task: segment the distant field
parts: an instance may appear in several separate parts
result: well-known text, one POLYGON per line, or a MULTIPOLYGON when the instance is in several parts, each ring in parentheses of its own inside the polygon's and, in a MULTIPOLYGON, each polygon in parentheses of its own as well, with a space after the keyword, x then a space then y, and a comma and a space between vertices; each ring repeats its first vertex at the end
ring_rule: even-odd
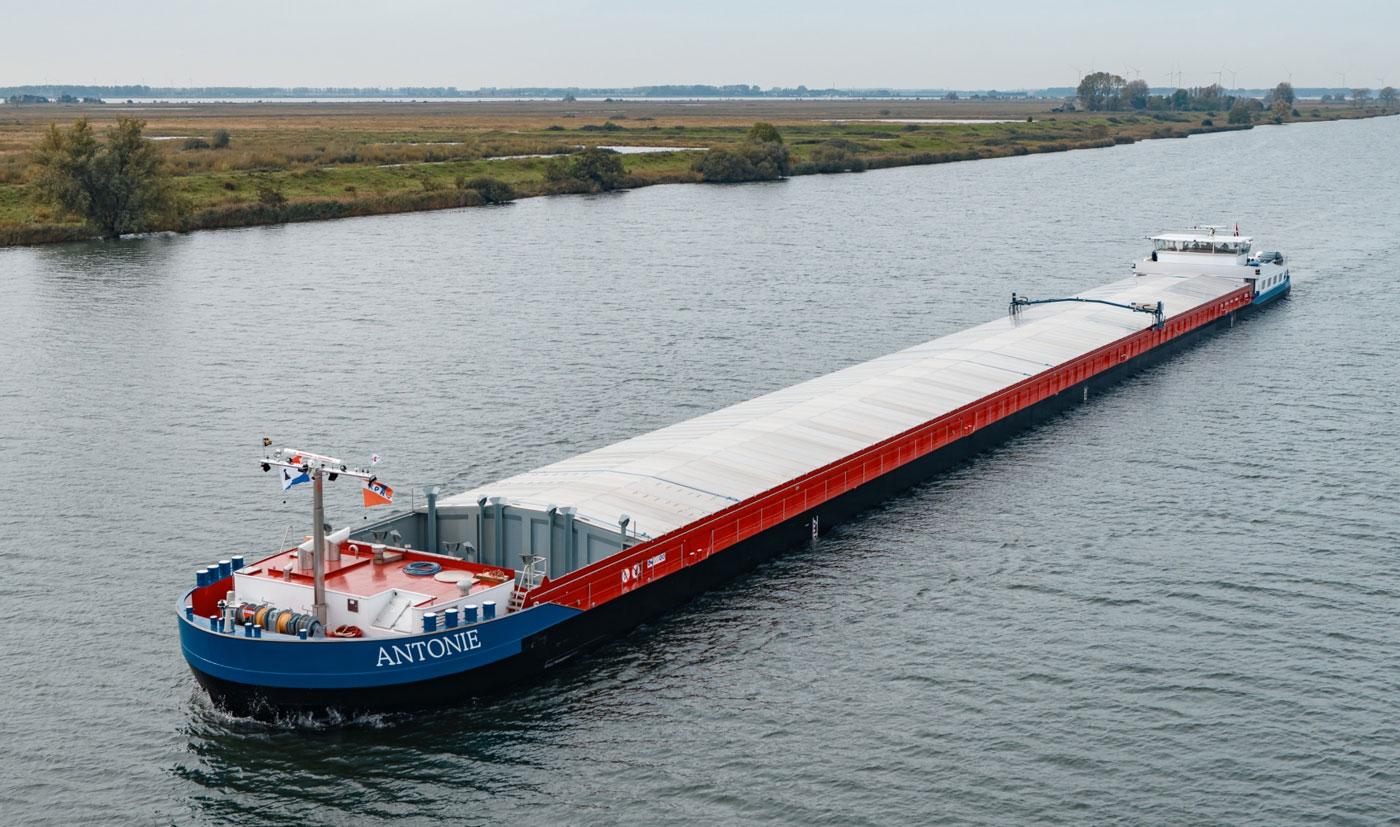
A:
MULTIPOLYGON (((1052 113, 1050 101, 857 101, 697 101, 685 102, 583 102, 137 104, 0 106, 0 245, 85 237, 83 226, 31 204, 23 179, 29 152, 52 121, 64 127, 87 115, 99 130, 122 116, 142 118, 166 154, 194 228, 268 222, 272 213, 256 210, 260 191, 274 189, 299 209, 281 211, 282 220, 456 206, 464 202, 451 196, 459 176, 489 175, 512 184, 522 198, 545 192, 543 158, 487 159, 499 156, 557 154, 583 146, 716 147, 738 144, 754 121, 776 124, 798 163, 810 157, 815 148, 835 138, 869 168, 932 163, 1094 147, 1229 128, 1224 113, 1052 113), (227 129, 232 138, 227 149, 185 148, 188 138, 210 139, 216 129, 227 129), (881 122, 877 119, 969 119, 1010 121, 1005 123, 955 124, 881 122)), ((627 186, 698 180, 690 168, 698 152, 626 155, 627 186)), ((1299 120, 1322 120, 1378 114, 1343 105, 1299 103, 1299 120)))

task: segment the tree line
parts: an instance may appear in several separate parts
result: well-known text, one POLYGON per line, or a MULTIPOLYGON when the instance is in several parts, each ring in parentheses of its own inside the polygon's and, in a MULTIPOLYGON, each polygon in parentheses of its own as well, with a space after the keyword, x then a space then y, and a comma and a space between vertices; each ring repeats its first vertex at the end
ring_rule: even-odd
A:
MULTIPOLYGON (((1228 111, 1236 115, 1270 109, 1276 117, 1291 114, 1297 97, 1291 82, 1281 82, 1261 99, 1228 95, 1219 84, 1189 89, 1179 88, 1167 95, 1151 94, 1147 83, 1139 79, 1126 81, 1120 76, 1105 72, 1095 72, 1084 77, 1076 90, 1076 98, 1084 108, 1093 111, 1121 111, 1130 110, 1163 111, 1228 111)), ((1387 86, 1377 93, 1377 100, 1386 111, 1393 108, 1397 102, 1395 88, 1387 86)), ((1352 91, 1354 104, 1363 105, 1370 95, 1370 89, 1356 89, 1352 91)), ((1341 96, 1324 95, 1321 101, 1342 100, 1341 96)))

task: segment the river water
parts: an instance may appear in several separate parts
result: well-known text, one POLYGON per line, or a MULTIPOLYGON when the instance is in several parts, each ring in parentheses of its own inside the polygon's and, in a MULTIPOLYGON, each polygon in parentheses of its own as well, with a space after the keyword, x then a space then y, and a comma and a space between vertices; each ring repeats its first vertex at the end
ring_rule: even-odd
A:
MULTIPOLYGON (((0 527, 0 821, 19 824, 650 824, 1393 823, 1400 810, 1400 416, 1400 345, 1391 301, 1400 246, 1400 118, 1278 127, 1088 151, 737 186, 666 186, 613 195, 530 199, 511 206, 0 251, 0 455, 5 469, 0 527), (1231 223, 1288 254, 1296 285, 1290 299, 1047 424, 632 634, 589 659, 502 699, 434 713, 372 717, 331 726, 250 724, 209 709, 178 652, 171 606, 199 566, 229 554, 271 551, 289 528, 304 533, 308 497, 256 472, 259 438, 359 458, 383 454, 382 476, 401 491, 434 482, 451 491, 544 464, 998 316, 1011 292, 1061 296, 1125 276, 1147 233, 1197 222, 1231 223)), ((329 510, 336 524, 363 519, 354 485, 331 484, 329 510)))

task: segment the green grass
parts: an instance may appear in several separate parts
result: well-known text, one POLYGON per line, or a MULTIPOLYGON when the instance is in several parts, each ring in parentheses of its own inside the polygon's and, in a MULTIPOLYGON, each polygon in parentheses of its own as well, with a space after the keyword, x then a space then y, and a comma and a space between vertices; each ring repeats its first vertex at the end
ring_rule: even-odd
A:
MULTIPOLYGON (((742 143, 751 123, 644 124, 625 119, 619 131, 582 130, 583 123, 544 115, 509 125, 517 128, 482 128, 445 121, 414 125, 408 113, 387 129, 380 121, 319 123, 303 129, 295 119, 271 118, 257 122, 259 128, 223 121, 194 128, 174 122, 148 128, 148 134, 205 135, 215 126, 227 126, 233 135, 230 149, 180 150, 178 141, 163 142, 187 216, 201 214, 210 226, 230 226, 229 222, 251 223, 433 208, 472 200, 454 190, 456 179, 488 175, 512 185, 521 198, 547 192, 544 158, 483 160, 488 155, 544 153, 594 145, 725 147, 742 143), (281 211, 259 205, 258 187, 275 187, 290 205, 281 211)), ((1113 119, 1078 112, 1071 115, 1036 115, 1036 120, 977 124, 911 124, 802 122, 777 124, 797 166, 832 138, 874 168, 1105 146, 1120 142, 1232 129, 1218 116, 1214 127, 1201 126, 1206 113, 1175 113, 1170 124, 1142 114, 1112 113, 1113 119)), ((57 219, 31 204, 21 176, 23 153, 15 149, 3 158, 4 176, 0 176, 0 245, 68 239, 81 232, 80 222, 57 219)), ((698 179, 691 169, 696 152, 628 154, 623 159, 630 187, 698 179)), ((0 130, 5 147, 24 146, 24 141, 0 130)), ((1329 111, 1319 119, 1354 116, 1329 111)))

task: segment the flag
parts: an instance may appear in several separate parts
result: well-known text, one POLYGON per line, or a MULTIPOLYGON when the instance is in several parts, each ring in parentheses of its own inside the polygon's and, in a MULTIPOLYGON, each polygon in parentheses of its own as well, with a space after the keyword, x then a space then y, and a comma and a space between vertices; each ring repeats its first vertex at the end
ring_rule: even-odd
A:
POLYGON ((1239 230, 1238 223, 1236 221, 1235 227, 1234 234, 1237 238, 1240 235, 1239 230))
POLYGON ((364 483, 362 491, 364 508, 385 504, 392 504, 393 490, 379 480, 369 480, 364 483))
POLYGON ((281 478, 282 488, 284 491, 297 484, 311 481, 309 475, 296 469, 281 467, 281 478))
POLYGON ((379 455, 375 454, 371 458, 371 467, 375 466, 381 459, 379 455))

